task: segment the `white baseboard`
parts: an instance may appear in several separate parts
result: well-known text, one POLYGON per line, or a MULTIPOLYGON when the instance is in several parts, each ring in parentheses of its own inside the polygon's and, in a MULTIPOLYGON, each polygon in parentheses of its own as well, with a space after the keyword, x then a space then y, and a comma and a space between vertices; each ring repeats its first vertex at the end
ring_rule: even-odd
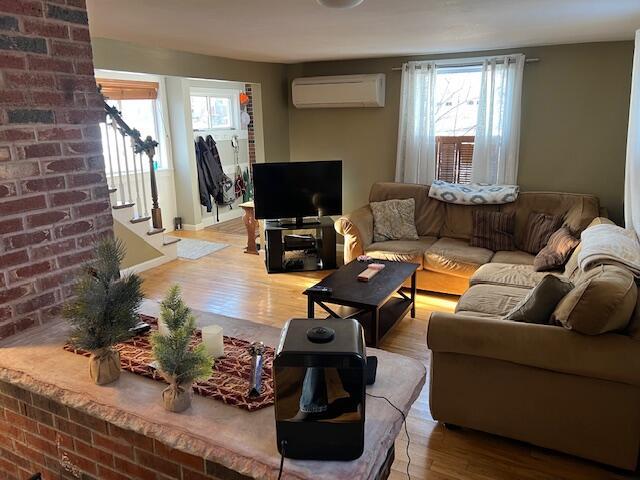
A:
POLYGON ((169 256, 165 255, 160 256, 152 259, 130 267, 121 270, 121 275, 125 275, 133 273, 139 273, 169 262, 175 259, 169 256))

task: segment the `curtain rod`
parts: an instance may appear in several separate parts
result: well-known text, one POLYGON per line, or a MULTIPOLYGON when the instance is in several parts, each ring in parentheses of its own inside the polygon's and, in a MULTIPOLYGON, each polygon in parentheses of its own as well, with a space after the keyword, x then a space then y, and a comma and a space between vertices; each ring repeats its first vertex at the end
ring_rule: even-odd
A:
MULTIPOLYGON (((473 62, 469 63, 465 63, 457 64, 453 63, 444 65, 436 65, 436 67, 440 67, 444 68, 449 67, 459 67, 480 66, 484 64, 481 62, 473 62)), ((524 63, 536 63, 541 60, 538 58, 527 58, 524 63)), ((395 67, 390 70, 395 71, 402 71, 404 67, 395 67)), ((502 60, 496 63, 503 63, 504 61, 502 60)), ((421 68, 419 65, 415 68, 421 68)), ((438 60, 435 60, 436 64, 437 64, 438 60)), ((512 63, 514 62, 509 62, 512 63)))

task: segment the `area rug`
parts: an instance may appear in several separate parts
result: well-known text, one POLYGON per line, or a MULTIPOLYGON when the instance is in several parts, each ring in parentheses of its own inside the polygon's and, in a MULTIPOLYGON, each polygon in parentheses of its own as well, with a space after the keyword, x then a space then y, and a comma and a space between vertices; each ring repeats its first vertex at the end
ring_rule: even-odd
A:
MULTIPOLYGON (((228 244, 211 242, 181 237, 177 245, 177 253, 178 257, 188 259, 195 260, 230 246, 228 244)), ((178 237, 170 237, 174 239, 178 237)))
MULTIPOLYGON (((262 387, 260 395, 253 397, 248 395, 251 381, 252 357, 249 351, 250 342, 234 337, 224 336, 225 356, 215 360, 211 377, 206 380, 196 382, 193 386, 194 392, 199 395, 212 398, 249 411, 254 411, 274 404, 274 391, 272 371, 273 367, 274 348, 265 346, 262 382, 262 387)), ((167 382, 155 368, 149 337, 152 332, 157 331, 157 318, 141 314, 140 319, 152 326, 151 331, 116 345, 116 349, 120 352, 121 369, 165 383, 167 382)), ((67 343, 63 349, 89 358, 90 352, 78 349, 67 343)), ((201 331, 198 329, 191 345, 199 344, 201 340, 201 331)))

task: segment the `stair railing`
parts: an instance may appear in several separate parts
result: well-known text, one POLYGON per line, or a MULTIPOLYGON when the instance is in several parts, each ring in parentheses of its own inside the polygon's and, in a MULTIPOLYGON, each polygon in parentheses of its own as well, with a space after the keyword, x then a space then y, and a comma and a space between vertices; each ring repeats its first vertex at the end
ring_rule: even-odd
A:
POLYGON ((117 168, 119 201, 113 208, 129 207, 135 204, 136 216, 132 221, 144 221, 149 219, 143 163, 143 154, 147 157, 149 169, 151 201, 152 201, 151 218, 153 229, 150 234, 163 230, 161 212, 158 201, 158 192, 154 162, 154 158, 158 144, 152 137, 148 136, 143 140, 139 131, 130 127, 123 119, 120 112, 114 107, 103 101, 107 117, 106 140, 106 153, 110 170, 110 189, 115 190, 115 173, 113 166, 112 150, 110 146, 110 130, 112 131, 115 145, 115 157, 117 168), (134 184, 135 196, 135 203, 133 199, 132 180, 134 184), (123 156, 118 145, 121 141, 123 156), (131 163, 129 159, 129 147, 131 151, 131 163), (140 170, 140 175, 138 175, 138 162, 140 170), (121 166, 124 161, 124 170, 121 166), (142 197, 140 193, 140 187, 142 191, 142 197))

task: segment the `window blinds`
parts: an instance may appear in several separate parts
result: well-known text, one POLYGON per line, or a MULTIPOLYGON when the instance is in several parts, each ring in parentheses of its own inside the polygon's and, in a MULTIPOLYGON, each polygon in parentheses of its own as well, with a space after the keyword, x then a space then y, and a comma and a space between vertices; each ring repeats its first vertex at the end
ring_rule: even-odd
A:
POLYGON ((125 80, 115 79, 96 78, 96 83, 101 86, 103 95, 110 100, 125 100, 148 99, 157 99, 159 85, 157 82, 125 80))

